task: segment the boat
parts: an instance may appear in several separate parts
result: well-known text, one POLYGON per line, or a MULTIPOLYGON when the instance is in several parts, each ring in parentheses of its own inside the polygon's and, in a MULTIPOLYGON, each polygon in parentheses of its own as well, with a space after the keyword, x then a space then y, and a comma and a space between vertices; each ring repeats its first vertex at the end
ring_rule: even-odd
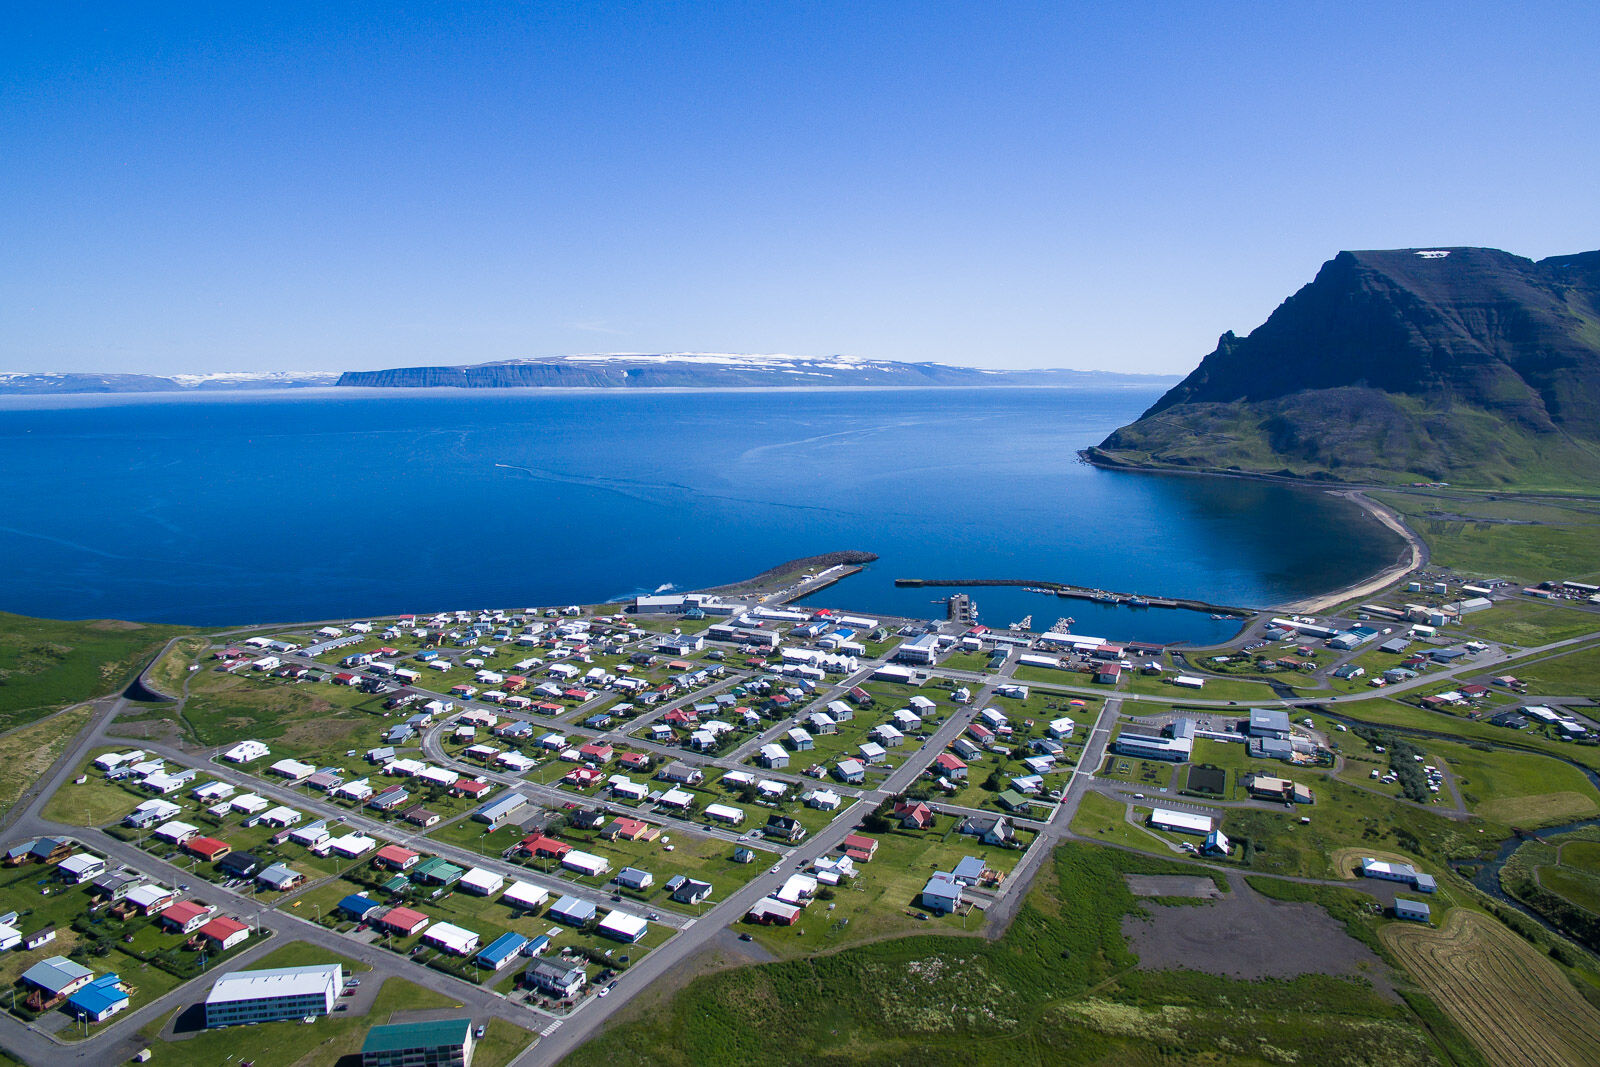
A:
POLYGON ((1212 614, 1211 619, 1215 621, 1222 621, 1224 618, 1224 616, 1220 614, 1212 614))

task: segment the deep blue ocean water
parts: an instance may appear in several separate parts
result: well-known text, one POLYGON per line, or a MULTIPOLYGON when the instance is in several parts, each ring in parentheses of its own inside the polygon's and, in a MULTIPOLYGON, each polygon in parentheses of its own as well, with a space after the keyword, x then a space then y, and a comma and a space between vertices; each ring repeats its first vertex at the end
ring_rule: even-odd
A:
MULTIPOLYGON (((1266 604, 1328 590, 1380 569, 1395 557, 1400 541, 1348 504, 1317 492, 1246 481, 1097 471, 1074 454, 1140 413, 1154 391, 994 390, 686 392, 463 392, 212 394, 167 398, 3 398, 0 415, 0 610, 60 618, 105 617, 210 624, 319 619, 447 608, 592 602, 667 586, 686 589, 735 581, 792 558, 848 547, 877 552, 882 560, 815 599, 859 611, 942 617, 935 590, 894 588, 894 577, 1018 577, 1242 604, 1266 604)), ((1110 607, 1005 589, 974 589, 982 621, 1002 625, 1032 611, 1038 628, 1071 614, 1080 632, 1120 639, 1193 640, 1225 636, 1233 628, 1192 612, 1110 607)))

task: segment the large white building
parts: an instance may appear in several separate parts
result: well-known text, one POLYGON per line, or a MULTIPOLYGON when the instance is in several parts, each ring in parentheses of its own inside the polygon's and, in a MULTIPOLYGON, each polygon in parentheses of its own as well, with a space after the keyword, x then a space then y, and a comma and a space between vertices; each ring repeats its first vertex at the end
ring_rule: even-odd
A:
POLYGON ((1189 833, 1203 836, 1211 834, 1213 827, 1212 818, 1203 815, 1160 808, 1155 808, 1151 813, 1150 822, 1153 827, 1171 832, 1189 833))
POLYGON ((214 1027, 325 1015, 331 1012, 343 983, 342 967, 337 963, 286 968, 235 972, 218 979, 205 1000, 206 1026, 214 1027))

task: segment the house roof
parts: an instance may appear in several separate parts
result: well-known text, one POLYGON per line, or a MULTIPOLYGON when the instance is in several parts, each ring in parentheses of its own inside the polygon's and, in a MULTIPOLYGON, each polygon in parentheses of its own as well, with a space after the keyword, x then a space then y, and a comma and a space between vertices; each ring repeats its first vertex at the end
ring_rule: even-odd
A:
POLYGON ((245 924, 224 916, 218 916, 205 924, 196 932, 221 942, 234 934, 250 929, 245 924))
POLYGON ((203 915, 208 914, 208 909, 203 906, 191 901, 177 901, 167 908, 161 918, 183 925, 203 915))
POLYGON ((90 1014, 99 1016, 117 1005, 129 1001, 129 994, 119 988, 120 981, 116 973, 108 973, 95 979, 69 997, 69 1004, 90 1014))
POLYGON ((22 974, 21 979, 48 991, 54 993, 77 981, 92 975, 92 971, 64 956, 56 956, 44 960, 34 965, 22 974))

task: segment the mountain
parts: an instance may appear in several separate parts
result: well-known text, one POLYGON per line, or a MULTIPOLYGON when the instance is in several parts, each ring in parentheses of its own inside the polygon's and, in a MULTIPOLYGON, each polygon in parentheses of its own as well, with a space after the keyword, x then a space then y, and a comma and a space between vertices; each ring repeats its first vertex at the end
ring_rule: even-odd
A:
POLYGON ((458 366, 432 366, 344 372, 337 382, 340 386, 399 388, 432 387, 479 388, 675 388, 693 389, 753 387, 892 386, 984 387, 995 386, 1148 386, 1170 381, 1172 377, 1069 370, 990 370, 923 363, 877 361, 838 356, 818 358, 698 353, 644 354, 621 353, 523 359, 458 366))
POLYGON ((1224 470, 1292 475, 1342 481, 1442 481, 1481 485, 1570 486, 1595 483, 1600 466, 1600 251, 1534 261, 1487 247, 1341 252, 1246 338, 1227 332, 1196 369, 1135 421, 1085 453, 1091 461, 1106 465, 1224 470))
POLYGON ((250 372, 228 372, 200 375, 159 375, 124 373, 52 373, 0 372, 0 394, 52 394, 210 391, 236 389, 290 388, 334 385, 337 377, 334 373, 250 372))

